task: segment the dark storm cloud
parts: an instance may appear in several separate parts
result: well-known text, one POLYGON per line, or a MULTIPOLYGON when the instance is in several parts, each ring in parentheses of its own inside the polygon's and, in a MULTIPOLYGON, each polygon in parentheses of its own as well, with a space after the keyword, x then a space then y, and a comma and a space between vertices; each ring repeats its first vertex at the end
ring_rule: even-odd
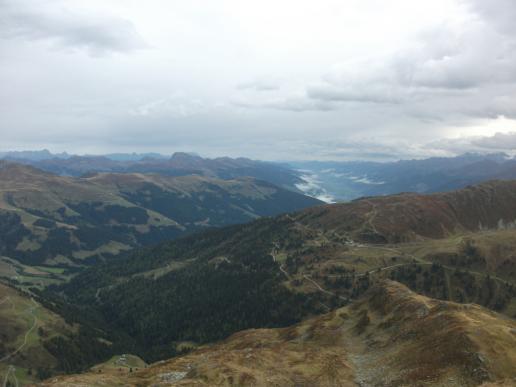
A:
POLYGON ((143 48, 147 46, 143 39, 138 33, 132 23, 121 18, 101 13, 80 13, 66 7, 66 3, 51 1, 43 1, 36 4, 22 0, 1 0, 0 5, 0 37, 8 39, 17 38, 33 40, 47 40, 61 47, 86 49, 92 55, 100 55, 111 52, 125 52, 143 48))

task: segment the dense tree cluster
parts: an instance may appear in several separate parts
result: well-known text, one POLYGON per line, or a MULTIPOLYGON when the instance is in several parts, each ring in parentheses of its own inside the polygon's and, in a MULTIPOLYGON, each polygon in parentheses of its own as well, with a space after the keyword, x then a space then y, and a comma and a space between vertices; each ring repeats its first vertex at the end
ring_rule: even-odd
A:
POLYGON ((29 230, 22 224, 21 219, 19 215, 8 211, 0 210, 0 253, 5 254, 10 251, 16 248, 19 242, 21 242, 25 236, 29 234, 29 230))
POLYGON ((391 272, 390 278, 405 284, 415 291, 419 292, 431 297, 436 298, 464 303, 476 303, 497 311, 503 311, 516 294, 516 288, 511 284, 498 278, 495 279, 488 274, 482 275, 474 275, 466 269, 461 269, 457 268, 452 270, 446 268, 442 265, 437 263, 432 264, 430 268, 415 264, 397 268, 391 272))
POLYGON ((275 243, 285 243, 296 235, 284 223, 265 218, 253 223, 253 233, 248 233, 250 225, 240 225, 211 231, 138 251, 131 255, 119 258, 80 273, 68 284, 58 287, 50 287, 48 296, 57 299, 61 293, 82 314, 92 308, 95 312, 89 314, 96 317, 96 325, 109 332, 111 340, 123 344, 128 352, 136 353, 149 361, 174 355, 176 351, 175 342, 190 341, 202 343, 221 339, 237 331, 248 328, 286 326, 295 323, 318 308, 314 297, 292 292, 282 285, 283 277, 271 255, 271 251, 275 243), (142 274, 155 269, 164 271, 156 278, 142 274), (167 270, 168 265, 180 265, 174 270, 167 270))

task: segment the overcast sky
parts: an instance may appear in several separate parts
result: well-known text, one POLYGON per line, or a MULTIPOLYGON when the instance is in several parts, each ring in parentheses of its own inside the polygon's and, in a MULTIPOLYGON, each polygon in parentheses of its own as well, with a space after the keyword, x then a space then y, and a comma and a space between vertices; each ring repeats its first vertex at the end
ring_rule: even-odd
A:
POLYGON ((206 156, 227 155, 279 160, 298 159, 385 159, 459 154, 466 151, 515 152, 516 146, 516 0, 313 0, 209 0, 0 0, 0 149, 42 149, 80 153, 194 151, 206 156))

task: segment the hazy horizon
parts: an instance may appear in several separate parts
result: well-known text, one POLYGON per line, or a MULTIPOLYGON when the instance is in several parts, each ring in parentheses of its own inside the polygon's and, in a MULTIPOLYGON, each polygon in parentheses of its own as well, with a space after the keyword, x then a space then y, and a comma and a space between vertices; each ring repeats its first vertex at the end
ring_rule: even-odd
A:
MULTIPOLYGON (((409 157, 403 158, 390 157, 382 158, 378 156, 373 158, 364 157, 333 159, 329 158, 325 159, 319 158, 303 158, 302 156, 285 159, 271 159, 250 157, 244 154, 240 154, 229 156, 226 154, 217 154, 211 155, 201 154, 195 151, 181 150, 172 151, 168 153, 154 152, 138 152, 134 151, 120 152, 94 153, 75 153, 66 151, 54 152, 46 148, 44 149, 0 149, 0 160, 5 157, 11 157, 14 161, 18 158, 22 160, 24 154, 29 153, 35 153, 34 154, 47 152, 53 157, 64 158, 77 156, 80 157, 110 157, 115 161, 119 156, 121 160, 135 160, 135 158, 153 157, 165 160, 177 153, 185 153, 192 156, 197 156, 206 159, 214 159, 228 157, 235 159, 241 158, 276 163, 290 163, 319 162, 323 163, 328 162, 355 162, 366 161, 382 163, 388 163, 400 161, 427 160, 435 157, 452 158, 470 155, 483 156, 504 156, 508 158, 516 157, 513 153, 500 151, 500 152, 487 151, 485 152, 472 151, 468 151, 454 155, 409 157)), ((48 159, 43 157, 41 160, 48 159)))

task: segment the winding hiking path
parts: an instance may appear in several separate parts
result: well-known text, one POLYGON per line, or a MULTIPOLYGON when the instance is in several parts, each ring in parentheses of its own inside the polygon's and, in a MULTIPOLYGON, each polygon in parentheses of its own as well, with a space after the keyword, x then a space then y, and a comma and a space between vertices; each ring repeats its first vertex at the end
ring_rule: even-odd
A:
MULTIPOLYGON (((22 350, 27 344, 29 335, 32 333, 36 326, 38 321, 36 316, 35 316, 34 312, 39 306, 32 297, 31 301, 33 305, 29 307, 28 311, 33 318, 33 322, 30 328, 25 333, 23 342, 17 349, 1 358, 0 362, 4 362, 12 357, 22 350)), ((13 382, 14 380, 14 385, 17 387, 20 385, 16 376, 16 368, 12 365, 8 365, 7 371, 3 381, 3 387, 7 387, 7 382, 8 384, 10 377, 13 382)), ((11 303, 12 310, 16 307, 12 301, 10 296, 7 296, 0 301, 0 305, 8 301, 11 303)))
POLYGON ((280 271, 289 279, 290 279, 290 275, 289 274, 284 268, 282 264, 279 267, 280 271))
POLYGON ((376 204, 369 200, 365 200, 365 202, 369 204, 372 208, 372 209, 368 214, 367 224, 368 224, 375 234, 381 235, 383 234, 379 233, 375 226, 373 222, 375 219, 378 213, 376 204))
MULTIPOLYGON (((273 257, 273 261, 277 263, 278 263, 277 257, 277 253, 279 249, 279 245, 275 242, 274 241, 274 246, 271 252, 271 256, 273 257)), ((291 279, 290 275, 289 274, 284 268, 283 264, 280 264, 279 267, 280 271, 285 275, 287 279, 291 279)))
POLYGON ((34 311, 40 306, 33 300, 35 299, 31 298, 31 302, 35 305, 30 307, 29 306, 28 312, 32 315, 33 319, 33 323, 32 325, 27 331, 24 336, 24 340, 23 342, 17 349, 1 358, 0 362, 3 362, 7 360, 22 350, 27 344, 28 338, 29 336, 35 328, 38 322, 37 317, 34 315, 34 311))
MULTIPOLYGON (((351 247, 368 249, 381 250, 401 257, 410 258, 412 262, 399 263, 368 270, 362 273, 355 273, 347 276, 362 277, 372 274, 386 271, 400 267, 415 265, 424 266, 430 266, 435 263, 427 261, 413 254, 396 247, 392 247, 388 245, 371 244, 369 243, 363 244, 354 242, 349 236, 344 236, 334 230, 332 234, 342 240, 347 240, 346 244, 351 247)), ((376 228, 375 221, 378 214, 377 204, 369 200, 364 201, 371 207, 364 222, 376 234, 382 235, 376 228)), ((347 302, 351 301, 351 299, 336 294, 324 288, 308 274, 304 274, 303 278, 317 288, 317 290, 326 294, 338 297, 338 298, 347 302)), ((329 241, 328 235, 321 231, 304 224, 288 214, 284 217, 298 226, 312 232, 324 239, 329 241)), ((440 264, 445 270, 445 286, 448 293, 448 298, 450 298, 452 285, 451 284, 450 272, 456 270, 456 268, 440 264)), ((275 262, 279 263, 277 257, 279 246, 275 242, 271 254, 275 262)), ((494 280, 507 284, 516 284, 512 281, 501 278, 491 274, 490 277, 494 280)), ((485 273, 481 273, 470 269, 461 268, 461 270, 476 276, 485 276, 485 273)), ((280 263, 279 268, 288 280, 293 279, 280 263)), ((327 274, 326 277, 342 277, 342 274, 327 274)), ((407 243, 403 246, 413 245, 417 245, 414 243, 407 243)), ((464 236, 459 236, 459 242, 463 240, 464 236)))
POLYGON ((304 278, 310 282, 320 291, 333 296, 338 297, 338 298, 347 302, 351 300, 350 299, 339 295, 323 288, 314 280, 307 275, 303 275, 303 279, 304 278))
POLYGON ((18 380, 15 373, 16 372, 16 368, 14 366, 10 365, 9 366, 6 375, 5 375, 3 383, 3 387, 7 387, 7 384, 9 380, 9 376, 11 375, 15 383, 15 386, 18 387, 19 385, 18 380))

